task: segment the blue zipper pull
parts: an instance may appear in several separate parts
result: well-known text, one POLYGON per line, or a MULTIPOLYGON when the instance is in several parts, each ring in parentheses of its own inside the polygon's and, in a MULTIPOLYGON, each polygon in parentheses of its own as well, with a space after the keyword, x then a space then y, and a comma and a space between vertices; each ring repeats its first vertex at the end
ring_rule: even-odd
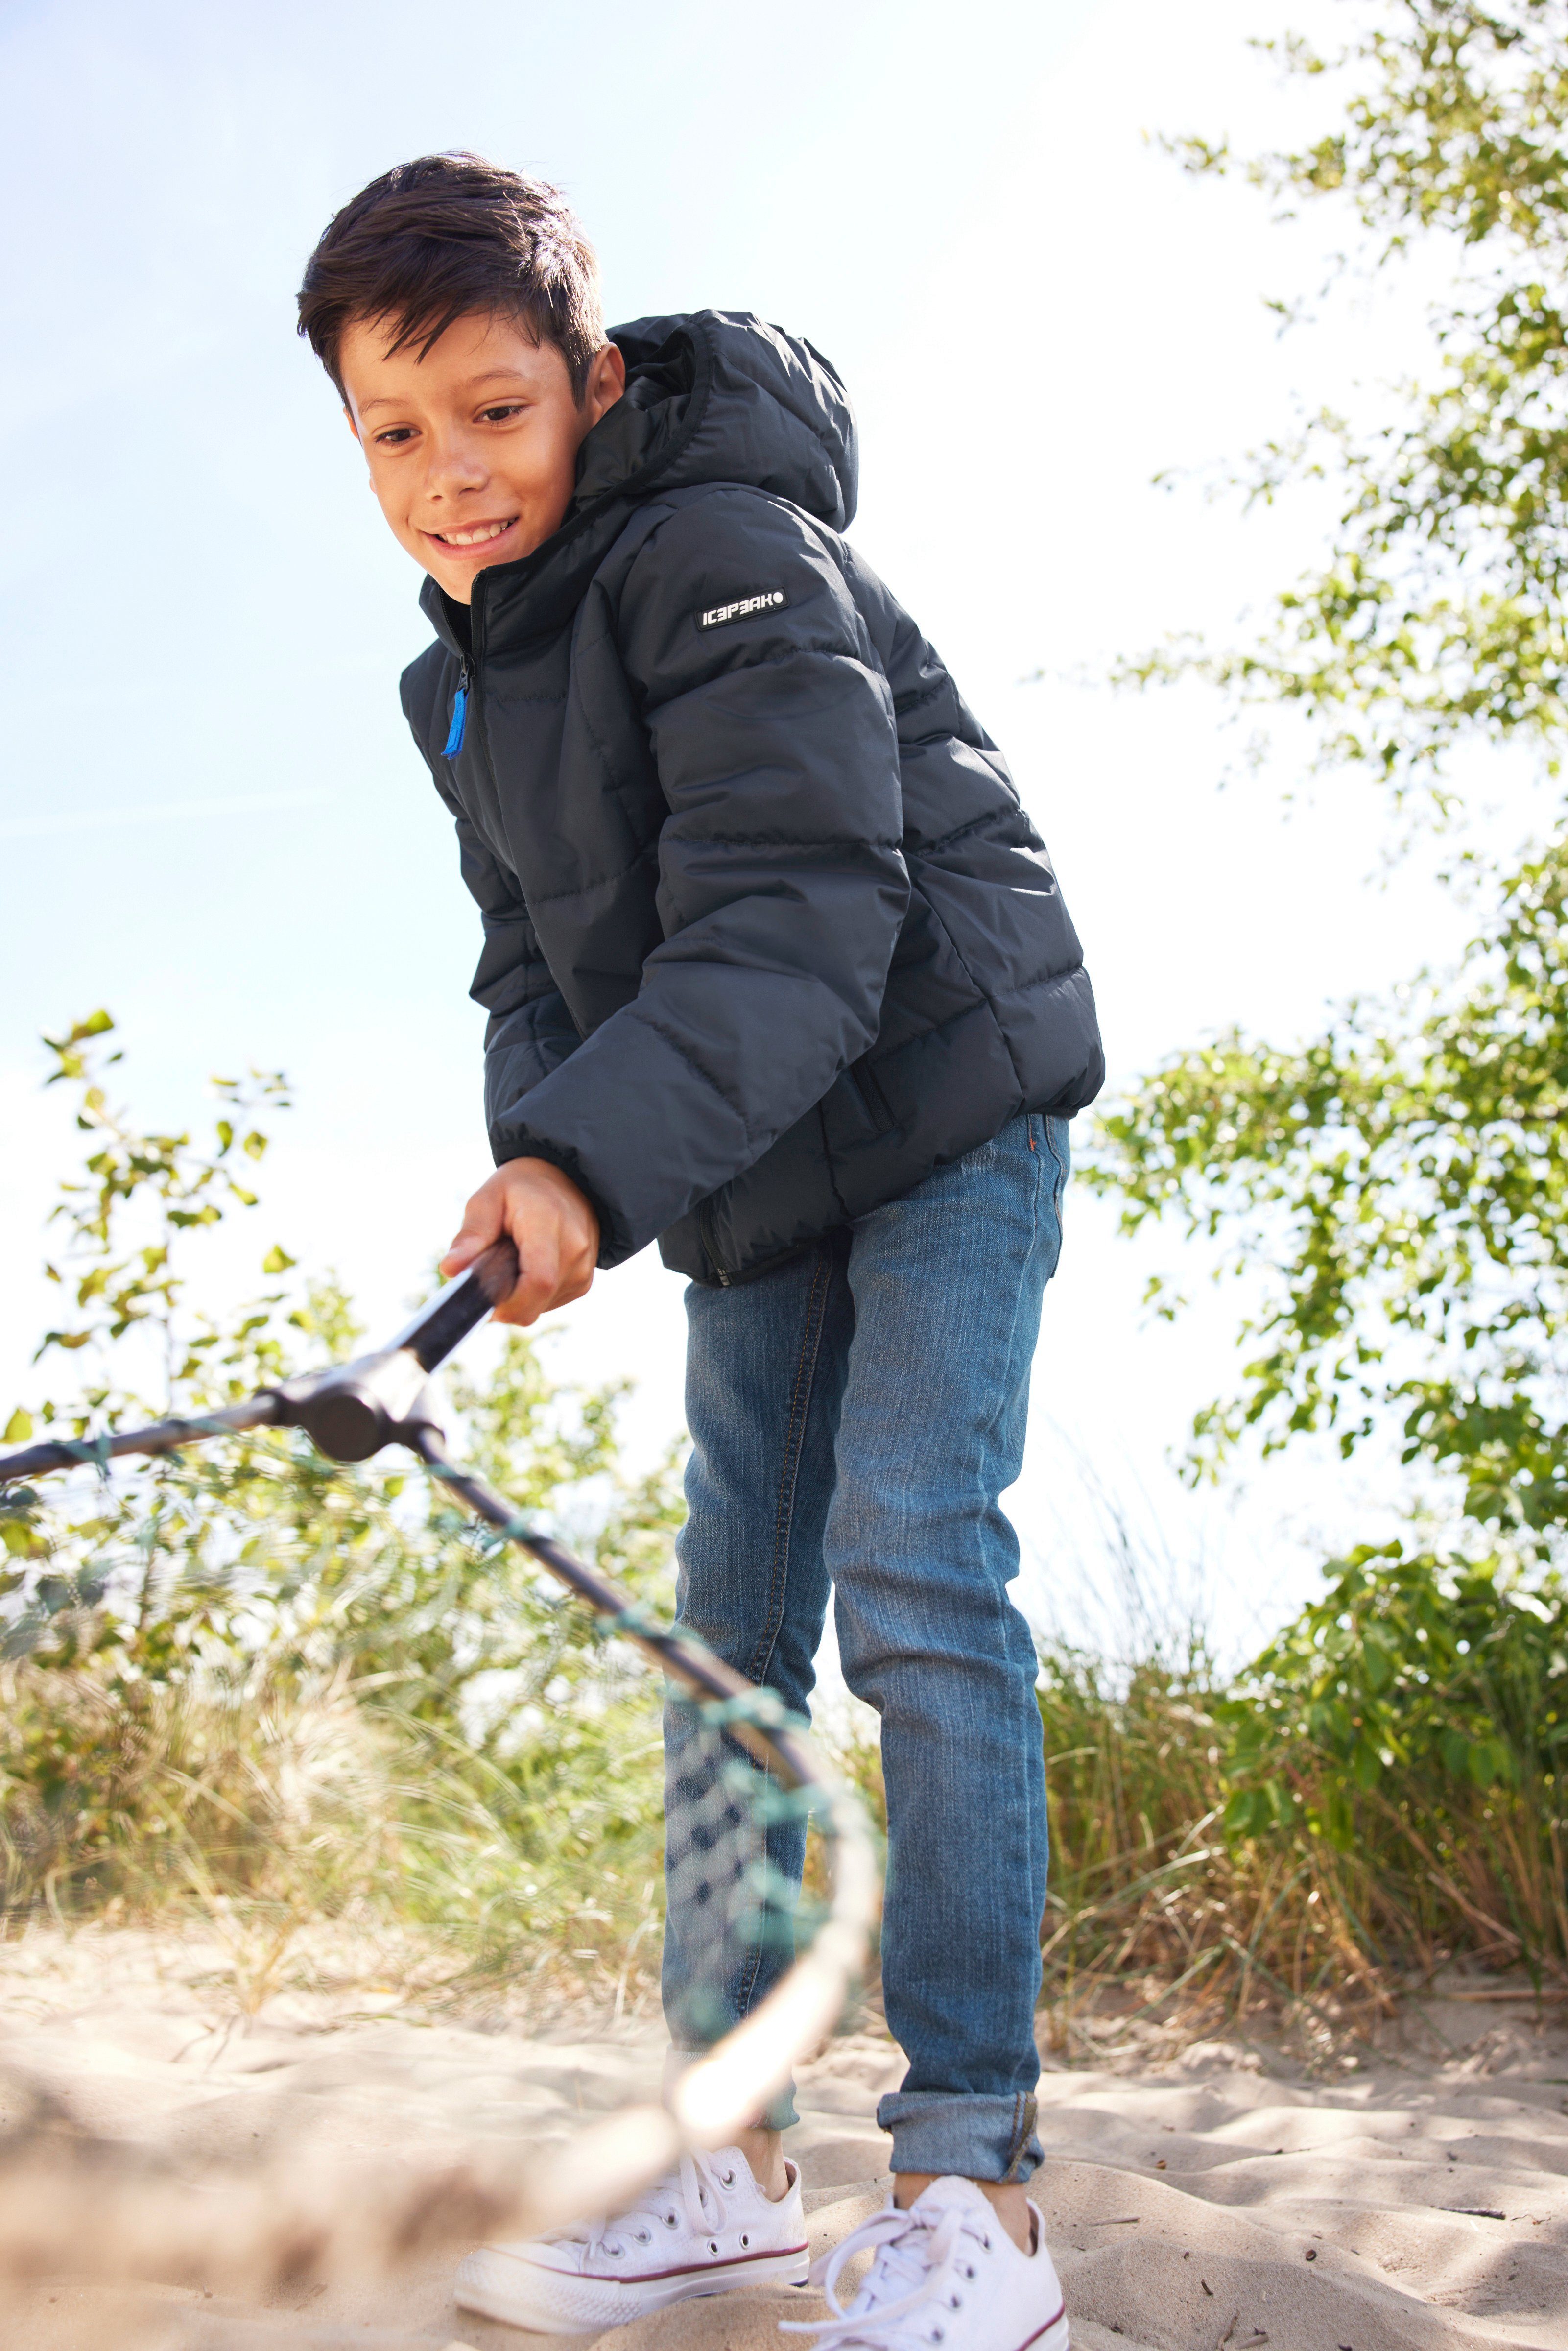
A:
POLYGON ((465 734, 470 674, 465 667, 454 698, 449 731, 444 748, 443 757, 455 758, 461 749, 465 734))

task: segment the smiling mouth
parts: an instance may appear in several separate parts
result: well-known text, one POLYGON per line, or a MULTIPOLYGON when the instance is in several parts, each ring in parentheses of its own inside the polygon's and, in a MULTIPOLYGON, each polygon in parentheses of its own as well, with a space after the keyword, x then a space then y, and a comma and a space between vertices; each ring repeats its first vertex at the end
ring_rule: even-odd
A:
POLYGON ((426 533, 442 546, 461 551, 486 546, 503 535, 516 525, 518 517, 515 516, 505 520, 474 525, 460 530, 426 533))

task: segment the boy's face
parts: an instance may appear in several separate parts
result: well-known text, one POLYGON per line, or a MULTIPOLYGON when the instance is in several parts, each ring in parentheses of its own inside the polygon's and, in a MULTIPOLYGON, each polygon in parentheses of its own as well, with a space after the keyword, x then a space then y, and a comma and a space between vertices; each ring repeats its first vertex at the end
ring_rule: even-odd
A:
POLYGON ((367 457, 371 488, 400 542, 455 601, 468 604, 478 571, 529 554, 560 526, 573 494, 577 454, 582 439, 624 390, 624 361, 614 344, 604 345, 592 364, 581 404, 575 398, 567 362, 553 344, 533 341, 517 319, 477 313, 456 319, 422 360, 414 347, 389 355, 385 321, 352 320, 343 334, 340 356, 349 422, 367 457))

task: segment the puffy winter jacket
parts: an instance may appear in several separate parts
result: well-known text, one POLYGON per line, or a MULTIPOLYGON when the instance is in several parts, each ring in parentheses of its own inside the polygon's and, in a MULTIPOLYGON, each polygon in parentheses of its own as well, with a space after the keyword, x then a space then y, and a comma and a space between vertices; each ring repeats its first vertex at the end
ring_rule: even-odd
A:
POLYGON ((569 1172, 600 1213, 605 1266, 659 1237, 666 1264, 708 1284, 743 1279, 902 1193, 1027 1110, 1071 1113, 1093 1098, 1103 1075, 1091 988, 1056 879, 997 752, 911 619, 841 535, 855 505, 855 429, 842 385, 812 348, 744 315, 706 312, 618 329, 629 389, 583 442, 575 501, 559 530, 527 559, 480 572, 467 610, 427 581, 422 601, 439 639, 403 674, 403 707, 457 829, 465 877, 481 909, 486 939, 472 993, 488 1010, 486 1102, 495 1159, 539 1155, 569 1172))

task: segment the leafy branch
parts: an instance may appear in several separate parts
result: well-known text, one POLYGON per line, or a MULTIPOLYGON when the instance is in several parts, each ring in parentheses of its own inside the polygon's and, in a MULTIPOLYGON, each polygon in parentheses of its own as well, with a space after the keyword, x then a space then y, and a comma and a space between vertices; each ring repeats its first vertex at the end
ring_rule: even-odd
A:
POLYGON ((1442 809, 1449 805, 1443 777, 1453 750, 1465 740, 1531 742, 1554 773, 1568 705, 1568 639, 1562 615, 1568 510, 1568 409, 1563 393, 1568 323, 1568 52, 1555 0, 1484 6, 1472 0, 1379 0, 1379 22, 1330 57, 1298 37, 1261 44, 1291 76, 1355 78, 1341 126, 1302 148, 1247 158, 1196 136, 1167 142, 1197 176, 1243 174, 1284 208, 1324 199, 1346 207, 1371 241, 1361 266, 1375 271, 1420 235, 1451 238, 1469 272, 1459 298, 1433 315, 1438 380, 1396 389, 1400 416, 1361 436, 1333 414, 1310 419, 1294 440, 1258 450, 1230 479, 1250 499, 1270 500, 1292 481, 1329 477, 1344 485, 1329 558, 1280 596, 1256 641, 1226 650, 1178 639, 1116 666, 1117 682, 1142 686, 1197 675, 1248 704, 1295 706, 1319 729, 1322 762, 1354 765, 1442 809))
POLYGON ((1405 1461, 1462 1476, 1470 1516, 1533 1536, 1568 1526, 1568 849, 1557 846, 1506 883, 1500 908, 1452 980, 1424 979, 1389 1003, 1349 1003, 1318 1039, 1284 1050, 1254 1043, 1237 1030, 1165 1063, 1106 1116, 1087 1180, 1119 1196, 1126 1233, 1169 1214, 1191 1238, 1218 1244, 1220 1270, 1253 1271, 1265 1284, 1262 1308, 1242 1326, 1242 1388, 1198 1416, 1194 1466, 1211 1473, 1249 1429, 1272 1451, 1306 1431, 1331 1431, 1347 1457, 1393 1412, 1403 1429, 1405 1461))
MULTIPOLYGON (((121 1054, 103 1049, 116 1024, 99 1008, 61 1037, 43 1040, 56 1063, 46 1084, 71 1083, 78 1089, 76 1124, 93 1140, 82 1180, 65 1182, 49 1222, 65 1228, 66 1249, 44 1267, 48 1279, 68 1292, 76 1313, 71 1322, 46 1332, 34 1360, 51 1351, 108 1350, 137 1325, 148 1325, 160 1340, 165 1381, 164 1409, 172 1409, 179 1388, 199 1379, 203 1359, 220 1344, 211 1327, 182 1337, 177 1313, 185 1280, 171 1256, 175 1236, 218 1225, 228 1207, 255 1207, 257 1198, 241 1167, 261 1162, 269 1140, 254 1120, 262 1107, 287 1108, 289 1097, 282 1074, 252 1071, 244 1080, 213 1079, 221 1106, 209 1150, 195 1149, 188 1134, 141 1130, 110 1102, 104 1080, 121 1054), (148 1210, 149 1238, 129 1248, 122 1239, 126 1209, 148 1210)), ((277 1245, 263 1261, 264 1272, 281 1274, 295 1261, 277 1245)))

